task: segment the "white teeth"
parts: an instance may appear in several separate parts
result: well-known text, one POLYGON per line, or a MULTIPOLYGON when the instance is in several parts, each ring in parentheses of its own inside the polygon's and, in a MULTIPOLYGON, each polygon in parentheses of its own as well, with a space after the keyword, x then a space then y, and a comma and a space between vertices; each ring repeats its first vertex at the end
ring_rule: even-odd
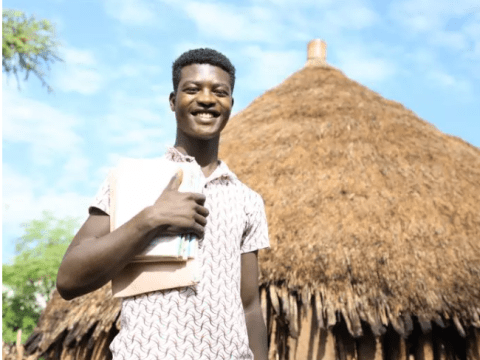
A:
POLYGON ((202 118, 204 118, 208 119, 213 118, 213 114, 209 113, 198 113, 197 115, 202 118))

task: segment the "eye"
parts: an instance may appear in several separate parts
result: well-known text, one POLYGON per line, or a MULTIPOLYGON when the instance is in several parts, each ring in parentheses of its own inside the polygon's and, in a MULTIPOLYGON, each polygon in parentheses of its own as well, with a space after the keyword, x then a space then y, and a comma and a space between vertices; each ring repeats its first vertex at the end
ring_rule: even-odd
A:
POLYGON ((191 94, 196 93, 198 90, 196 88, 190 87, 185 89, 184 88, 184 92, 191 94))
POLYGON ((228 92, 222 90, 219 90, 215 91, 216 94, 221 97, 224 97, 229 95, 228 92))

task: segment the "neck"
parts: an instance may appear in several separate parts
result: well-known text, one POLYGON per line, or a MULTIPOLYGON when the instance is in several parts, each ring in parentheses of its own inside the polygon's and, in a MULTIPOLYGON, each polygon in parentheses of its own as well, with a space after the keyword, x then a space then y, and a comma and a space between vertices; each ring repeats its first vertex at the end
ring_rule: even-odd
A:
POLYGON ((213 171, 216 168, 218 160, 219 136, 207 140, 192 138, 178 130, 174 147, 182 153, 194 157, 197 163, 203 168, 212 168, 213 171))

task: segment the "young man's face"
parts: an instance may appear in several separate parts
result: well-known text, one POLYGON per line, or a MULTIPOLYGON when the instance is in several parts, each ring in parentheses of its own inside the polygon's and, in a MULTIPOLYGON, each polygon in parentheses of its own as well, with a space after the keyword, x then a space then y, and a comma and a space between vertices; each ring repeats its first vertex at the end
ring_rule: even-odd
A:
POLYGON ((233 103, 229 74, 221 68, 207 64, 192 64, 182 68, 180 80, 176 94, 172 93, 170 96, 170 106, 172 111, 175 111, 177 122, 177 128, 188 136, 195 138, 207 140, 219 135, 226 125, 228 121, 233 103))

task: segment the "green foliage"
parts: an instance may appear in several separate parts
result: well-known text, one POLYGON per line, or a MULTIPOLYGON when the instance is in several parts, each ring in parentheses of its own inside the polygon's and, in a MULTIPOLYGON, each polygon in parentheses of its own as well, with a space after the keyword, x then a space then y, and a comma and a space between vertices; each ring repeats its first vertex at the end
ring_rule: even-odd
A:
POLYGON ((13 294, 9 295, 7 291, 2 291, 2 319, 3 327, 2 334, 4 342, 14 342, 16 338, 16 332, 20 327, 22 331, 22 342, 26 341, 36 326, 42 310, 36 298, 36 294, 48 301, 56 283, 56 276, 63 257, 78 225, 78 219, 67 218, 62 220, 54 218, 50 213, 44 211, 42 220, 34 220, 24 225, 24 235, 16 240, 15 249, 16 255, 12 265, 2 265, 3 279, 3 284, 12 290, 13 294))
POLYGON ((44 80, 45 74, 40 64, 42 59, 48 69, 50 69, 49 64, 55 61, 64 61, 57 56, 56 51, 58 44, 55 40, 55 30, 53 25, 47 20, 43 20, 37 21, 33 16, 29 18, 21 11, 6 9, 2 11, 2 70, 8 74, 13 72, 18 82, 18 71, 26 71, 25 81, 27 79, 30 72, 33 72, 47 88, 48 92, 54 91, 44 80))

